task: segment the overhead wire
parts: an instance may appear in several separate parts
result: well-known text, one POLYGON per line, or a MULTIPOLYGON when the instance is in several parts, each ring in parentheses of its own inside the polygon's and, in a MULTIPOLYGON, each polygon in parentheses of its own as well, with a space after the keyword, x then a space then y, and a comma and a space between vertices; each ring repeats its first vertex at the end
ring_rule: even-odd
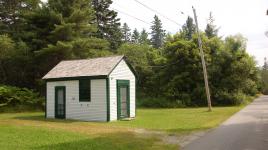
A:
POLYGON ((163 17, 173 23, 177 25, 182 26, 182 25, 178 23, 172 19, 171 19, 165 15, 154 9, 141 2, 137 0, 134 0, 135 2, 139 4, 153 12, 163 17))
POLYGON ((110 7, 112 8, 112 9, 120 13, 133 18, 134 19, 135 19, 148 25, 152 25, 152 24, 148 22, 134 16, 122 11, 115 8, 110 7))
MULTIPOLYGON (((143 20, 143 19, 138 18, 130 14, 118 9, 111 7, 112 10, 113 8, 113 10, 125 15, 137 20, 146 24, 152 26, 153 24, 143 20)), ((170 33, 172 32, 168 31, 166 31, 170 33)))
MULTIPOLYGON (((112 7, 110 8, 120 13, 130 17, 144 23, 148 25, 152 25, 152 23, 150 23, 134 16, 130 14, 125 12, 112 7)), ((142 3, 137 0, 133 0, 135 1, 141 5, 160 15, 165 18, 174 23, 180 26, 182 26, 182 25, 171 19, 170 19, 164 15, 153 9, 142 3)), ((160 68, 160 69, 173 65, 177 64, 181 62, 181 59, 173 63, 162 65, 147 66, 145 67, 156 68, 160 68)), ((123 8, 117 4, 116 4, 117 6, 123 8)), ((184 13, 182 12, 181 12, 182 14, 184 13)))

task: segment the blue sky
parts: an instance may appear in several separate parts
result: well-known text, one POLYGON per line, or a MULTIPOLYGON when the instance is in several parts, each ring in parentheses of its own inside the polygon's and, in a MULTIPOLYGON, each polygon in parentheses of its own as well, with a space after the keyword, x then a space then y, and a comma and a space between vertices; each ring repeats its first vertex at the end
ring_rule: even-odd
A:
MULTIPOLYGON (((250 55, 254 56, 259 65, 262 65, 264 57, 268 57, 268 37, 265 36, 265 31, 268 31, 268 16, 266 16, 266 11, 268 8, 268 0, 139 0, 139 1, 156 10, 170 19, 175 21, 179 24, 183 24, 185 21, 188 15, 193 16, 192 9, 191 10, 192 5, 196 8, 198 16, 199 23, 202 30, 205 28, 209 14, 209 12, 212 12, 215 19, 215 24, 220 27, 219 34, 224 37, 230 35, 238 34, 239 33, 248 39, 247 46, 247 50, 250 55), (181 10, 185 15, 180 14, 181 10)), ((145 21, 149 23, 151 22, 155 13, 151 11, 139 4, 133 0, 114 0, 113 8, 129 14, 145 21)), ((127 22, 132 29, 137 28, 139 31, 143 28, 149 30, 151 25, 137 20, 124 14, 119 12, 119 17, 121 18, 121 22, 127 22)), ((159 15, 164 27, 168 32, 175 33, 182 27, 159 15)))

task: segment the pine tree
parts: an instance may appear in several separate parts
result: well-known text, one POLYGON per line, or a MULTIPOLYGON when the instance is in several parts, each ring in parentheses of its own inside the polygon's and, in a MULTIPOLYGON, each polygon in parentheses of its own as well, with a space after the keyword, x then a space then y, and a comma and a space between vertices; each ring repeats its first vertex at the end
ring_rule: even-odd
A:
POLYGON ((84 37, 82 38, 90 37, 88 36, 93 34, 96 30, 94 26, 92 23, 94 19, 94 12, 90 4, 90 0, 67 0, 69 1, 63 0, 49 0, 48 2, 49 8, 57 13, 57 15, 62 16, 61 21, 61 23, 56 25, 56 27, 54 31, 52 31, 53 35, 58 39, 56 40, 65 41, 70 41, 78 37, 84 37))
POLYGON ((122 34, 120 29, 121 23, 120 25, 120 20, 121 19, 117 18, 117 12, 114 11, 109 9, 110 5, 112 4, 112 0, 92 0, 93 7, 95 11, 95 21, 97 25, 97 32, 96 37, 108 40, 110 42, 112 50, 113 49, 117 49, 120 45, 122 43, 121 38, 122 40, 122 34))
POLYGON ((96 51, 96 47, 99 53, 103 53, 100 51, 107 48, 106 41, 93 37, 93 35, 96 31, 95 25, 92 23, 94 19, 94 12, 90 0, 49 0, 47 5, 51 14, 55 13, 54 16, 57 16, 55 20, 59 19, 61 21, 56 21, 57 23, 50 33, 47 37, 48 37, 49 44, 47 46, 36 52, 36 63, 38 66, 38 71, 41 75, 49 70, 56 64, 60 61, 64 59, 77 59, 84 58, 93 57, 97 56, 96 51))
POLYGON ((206 27, 205 32, 208 38, 211 38, 217 36, 218 32, 219 29, 217 28, 216 27, 214 24, 215 19, 213 18, 212 13, 213 12, 210 12, 207 26, 206 27))
POLYGON ((193 33, 194 35, 195 30, 195 26, 193 22, 193 19, 192 18, 188 16, 188 17, 185 24, 182 26, 182 30, 181 32, 184 38, 188 40, 191 40, 192 38, 193 33))
POLYGON ((25 27, 26 26, 30 26, 26 24, 24 18, 25 16, 30 14, 33 11, 39 7, 40 1, 41 0, 0 0, 0 34, 6 34, 10 35, 11 38, 15 40, 18 40, 24 36, 23 30, 25 27))
POLYGON ((136 28, 135 28, 131 37, 132 44, 133 43, 138 44, 139 42, 140 34, 136 28))
POLYGON ((159 48, 163 46, 165 34, 165 30, 163 30, 162 24, 160 18, 159 20, 158 16, 155 15, 154 17, 154 21, 152 23, 153 25, 151 27, 151 41, 154 48, 159 48))
POLYGON ((150 40, 148 38, 148 34, 145 29, 143 29, 140 34, 139 41, 140 44, 150 44, 150 40))
POLYGON ((131 38, 131 31, 130 33, 131 29, 128 27, 127 23, 124 23, 122 28, 121 31, 123 36, 121 37, 123 37, 122 40, 124 42, 130 42, 131 38))

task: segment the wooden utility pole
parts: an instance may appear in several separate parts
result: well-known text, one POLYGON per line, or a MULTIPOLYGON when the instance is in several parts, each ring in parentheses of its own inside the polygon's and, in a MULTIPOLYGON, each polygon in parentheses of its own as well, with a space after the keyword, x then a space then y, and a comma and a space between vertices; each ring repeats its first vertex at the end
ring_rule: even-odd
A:
POLYGON ((200 51, 200 55, 202 63, 204 78, 206 92, 208 107, 208 111, 212 111, 211 101, 210 96, 210 92, 208 82, 207 72, 205 58, 204 59, 204 54, 202 46, 202 42, 198 26, 197 16, 196 15, 196 11, 194 7, 192 7, 194 15, 194 17, 196 25, 196 30, 198 34, 198 42, 200 51))

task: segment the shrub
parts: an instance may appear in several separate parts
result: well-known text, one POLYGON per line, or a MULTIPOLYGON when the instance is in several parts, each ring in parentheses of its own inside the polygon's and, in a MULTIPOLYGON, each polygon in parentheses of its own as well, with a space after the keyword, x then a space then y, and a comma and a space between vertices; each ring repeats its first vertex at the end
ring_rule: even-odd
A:
POLYGON ((8 109, 6 108, 13 109, 25 109, 29 110, 32 109, 36 110, 38 109, 40 110, 44 108, 44 98, 42 97, 40 97, 39 93, 35 92, 32 90, 26 88, 22 88, 14 87, 10 86, 0 85, 0 111, 3 111, 8 109))
POLYGON ((154 108, 174 108, 185 107, 186 105, 180 100, 175 100, 177 101, 171 100, 163 97, 159 97, 157 98, 142 98, 138 99, 137 103, 137 107, 141 107, 154 108))
POLYGON ((237 105, 244 104, 251 100, 252 98, 251 96, 247 95, 242 92, 238 91, 237 92, 233 91, 235 92, 231 92, 223 91, 222 90, 218 92, 214 95, 213 99, 214 105, 237 105))

